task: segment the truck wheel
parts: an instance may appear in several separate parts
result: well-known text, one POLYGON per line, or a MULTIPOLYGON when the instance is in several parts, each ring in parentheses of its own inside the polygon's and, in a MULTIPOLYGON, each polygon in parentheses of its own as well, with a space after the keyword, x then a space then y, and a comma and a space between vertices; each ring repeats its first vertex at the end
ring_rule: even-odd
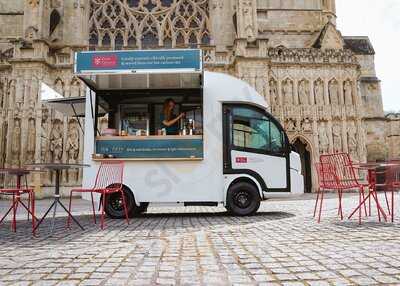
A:
POLYGON ((260 203, 260 198, 259 193, 256 187, 250 183, 244 182, 239 182, 230 187, 227 194, 227 205, 226 207, 228 211, 234 215, 241 216, 245 216, 254 214, 259 209, 260 203))
MULTIPOLYGON (((105 212, 106 213, 108 217, 115 219, 121 219, 125 218, 125 215, 122 202, 122 198, 120 193, 113 193, 108 195, 107 195, 106 199, 105 212)), ((130 190, 124 187, 124 189, 123 189, 127 207, 128 213, 129 214, 130 214, 133 208, 136 207, 133 194, 130 190)))

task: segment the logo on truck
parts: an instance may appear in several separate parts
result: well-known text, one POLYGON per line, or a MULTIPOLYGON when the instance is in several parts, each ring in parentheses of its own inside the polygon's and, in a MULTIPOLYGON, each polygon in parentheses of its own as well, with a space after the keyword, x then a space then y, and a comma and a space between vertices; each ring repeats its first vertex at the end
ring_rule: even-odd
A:
POLYGON ((98 56, 93 56, 92 61, 92 66, 98 68, 113 68, 117 66, 118 66, 118 57, 115 55, 96 55, 98 56))
POLYGON ((247 163, 247 157, 236 157, 236 163, 247 163))

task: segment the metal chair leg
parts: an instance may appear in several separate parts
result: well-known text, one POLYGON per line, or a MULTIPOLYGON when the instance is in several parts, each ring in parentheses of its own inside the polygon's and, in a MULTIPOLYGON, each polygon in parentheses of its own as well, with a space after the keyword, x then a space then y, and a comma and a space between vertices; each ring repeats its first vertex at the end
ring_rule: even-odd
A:
POLYGON ((119 191, 121 192, 122 200, 125 214, 127 223, 129 226, 129 218, 127 209, 126 202, 123 190, 119 191))
POLYGON ((313 216, 315 219, 316 214, 317 206, 319 199, 320 192, 320 188, 318 188, 317 195, 314 208, 314 212, 313 216))
POLYGON ((92 206, 93 216, 94 222, 96 225, 96 216, 94 203, 93 192, 89 193, 91 194, 91 198, 92 206))

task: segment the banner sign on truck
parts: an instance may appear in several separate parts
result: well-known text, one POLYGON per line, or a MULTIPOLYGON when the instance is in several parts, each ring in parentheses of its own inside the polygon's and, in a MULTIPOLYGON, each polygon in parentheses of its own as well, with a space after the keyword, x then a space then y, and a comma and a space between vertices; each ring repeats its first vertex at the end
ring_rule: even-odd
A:
POLYGON ((199 159, 203 158, 203 143, 202 139, 168 139, 160 140, 156 139, 142 140, 120 140, 105 139, 96 141, 96 152, 102 154, 112 155, 116 158, 154 159, 166 159, 171 158, 178 159, 176 158, 185 159, 199 159))
POLYGON ((74 73, 79 74, 124 73, 138 73, 143 72, 148 73, 161 71, 180 72, 184 71, 189 72, 200 72, 202 69, 202 53, 200 49, 188 49, 174 50, 143 50, 121 51, 94 51, 76 52, 75 57, 74 73))

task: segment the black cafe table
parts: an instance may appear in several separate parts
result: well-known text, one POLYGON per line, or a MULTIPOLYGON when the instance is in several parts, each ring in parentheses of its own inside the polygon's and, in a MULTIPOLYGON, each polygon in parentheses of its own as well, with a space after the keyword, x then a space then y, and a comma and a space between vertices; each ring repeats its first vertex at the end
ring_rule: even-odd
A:
POLYGON ((55 172, 55 179, 54 198, 53 202, 35 227, 34 231, 39 227, 49 213, 53 208, 53 214, 50 232, 50 237, 53 233, 57 209, 57 205, 60 205, 64 210, 83 231, 84 229, 78 221, 69 211, 60 200, 60 177, 62 170, 75 169, 79 168, 90 167, 90 165, 82 164, 55 163, 36 163, 34 164, 29 164, 25 166, 27 167, 37 169, 53 171, 55 172))

